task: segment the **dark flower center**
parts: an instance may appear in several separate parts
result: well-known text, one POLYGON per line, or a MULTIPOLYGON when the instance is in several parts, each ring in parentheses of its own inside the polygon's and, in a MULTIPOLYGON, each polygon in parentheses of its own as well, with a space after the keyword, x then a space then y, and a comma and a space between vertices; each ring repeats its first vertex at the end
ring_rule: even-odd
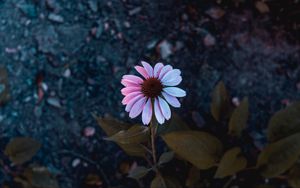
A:
POLYGON ((145 80, 142 85, 142 91, 145 96, 152 98, 154 98, 160 95, 163 89, 163 85, 161 84, 160 80, 159 80, 156 78, 149 78, 145 80))

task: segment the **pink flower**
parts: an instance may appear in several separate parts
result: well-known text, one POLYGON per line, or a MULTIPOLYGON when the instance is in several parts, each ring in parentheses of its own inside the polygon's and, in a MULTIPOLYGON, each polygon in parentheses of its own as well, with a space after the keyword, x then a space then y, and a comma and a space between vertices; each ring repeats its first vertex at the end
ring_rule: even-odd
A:
POLYGON ((142 66, 135 66, 135 68, 143 77, 143 78, 133 75, 124 75, 121 82, 125 87, 121 91, 124 96, 125 96, 121 103, 127 106, 125 109, 129 114, 130 118, 134 118, 142 113, 142 120, 145 125, 149 124, 152 118, 153 110, 158 123, 163 124, 167 120, 171 119, 171 111, 169 105, 177 108, 180 107, 180 103, 176 97, 182 97, 186 96, 186 92, 178 87, 173 87, 178 85, 182 81, 181 72, 179 69, 173 69, 173 67, 169 65, 164 66, 162 63, 158 63, 153 67, 146 62, 142 61, 142 66))

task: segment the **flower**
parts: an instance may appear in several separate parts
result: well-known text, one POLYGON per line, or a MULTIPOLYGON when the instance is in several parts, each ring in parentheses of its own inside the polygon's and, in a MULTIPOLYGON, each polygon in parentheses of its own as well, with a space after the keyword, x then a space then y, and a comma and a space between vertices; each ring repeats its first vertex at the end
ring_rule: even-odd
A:
POLYGON ((125 110, 129 113, 129 118, 134 118, 142 113, 142 121, 145 125, 149 124, 152 118, 153 113, 153 109, 156 118, 159 124, 163 124, 167 120, 171 119, 171 111, 169 105, 170 105, 176 108, 180 107, 180 103, 176 97, 182 97, 186 96, 186 92, 178 87, 173 87, 178 85, 182 81, 181 72, 179 69, 173 69, 173 67, 169 65, 164 66, 162 63, 158 63, 153 67, 146 62, 142 61, 142 66, 135 66, 136 71, 141 74, 143 78, 133 75, 124 75, 120 83, 125 86, 120 92, 125 96, 121 103, 126 106, 125 110))

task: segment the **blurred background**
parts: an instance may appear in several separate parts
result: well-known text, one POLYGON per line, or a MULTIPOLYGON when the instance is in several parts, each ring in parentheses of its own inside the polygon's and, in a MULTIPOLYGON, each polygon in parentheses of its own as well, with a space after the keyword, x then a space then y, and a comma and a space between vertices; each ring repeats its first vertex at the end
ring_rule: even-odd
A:
MULTIPOLYGON (((263 1, 229 0, 206 1, 202 0, 153 0, 149 1, 137 0, 0 0, 0 160, 0 185, 15 188, 14 177, 5 175, 6 168, 12 168, 3 152, 7 143, 14 137, 25 136, 36 138, 42 145, 33 162, 48 168, 51 173, 56 175, 61 188, 99 187, 146 187, 125 177, 127 167, 139 160, 128 156, 116 145, 103 140, 104 134, 93 115, 105 116, 109 115, 127 122, 140 122, 140 119, 130 120, 121 103, 122 97, 120 80, 123 74, 136 74, 133 67, 143 60, 154 63, 159 61, 181 69, 183 77, 181 87, 187 91, 187 96, 182 101, 182 108, 176 110, 191 126, 209 129, 211 92, 218 81, 223 80, 231 94, 233 103, 238 103, 244 96, 248 96, 250 104, 250 113, 247 130, 259 149, 265 144, 265 131, 268 121, 272 114, 300 98, 300 50, 299 46, 300 4, 299 0, 267 0, 263 1), (87 185, 87 174, 92 174, 89 178, 94 182, 87 185)), ((218 183, 206 187, 218 187, 218 183)), ((180 167, 181 163, 174 163, 180 167)))

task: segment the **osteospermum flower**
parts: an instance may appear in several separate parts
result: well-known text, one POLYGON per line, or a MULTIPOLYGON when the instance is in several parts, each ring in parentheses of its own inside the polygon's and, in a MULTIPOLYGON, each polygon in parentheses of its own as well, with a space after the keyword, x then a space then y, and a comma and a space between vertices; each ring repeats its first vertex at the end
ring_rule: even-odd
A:
POLYGON ((180 107, 180 103, 176 97, 183 97, 187 94, 185 91, 177 87, 173 87, 178 85, 182 81, 181 72, 179 69, 173 69, 173 67, 169 65, 164 66, 162 63, 158 63, 153 67, 146 62, 142 61, 142 66, 135 66, 135 69, 141 74, 143 78, 133 75, 124 75, 121 82, 125 87, 121 91, 124 96, 125 96, 121 103, 127 106, 125 109, 129 114, 130 118, 134 118, 142 113, 142 120, 145 125, 149 124, 151 120, 153 114, 153 110, 158 123, 163 124, 167 120, 171 119, 171 111, 169 105, 177 108, 180 107))

